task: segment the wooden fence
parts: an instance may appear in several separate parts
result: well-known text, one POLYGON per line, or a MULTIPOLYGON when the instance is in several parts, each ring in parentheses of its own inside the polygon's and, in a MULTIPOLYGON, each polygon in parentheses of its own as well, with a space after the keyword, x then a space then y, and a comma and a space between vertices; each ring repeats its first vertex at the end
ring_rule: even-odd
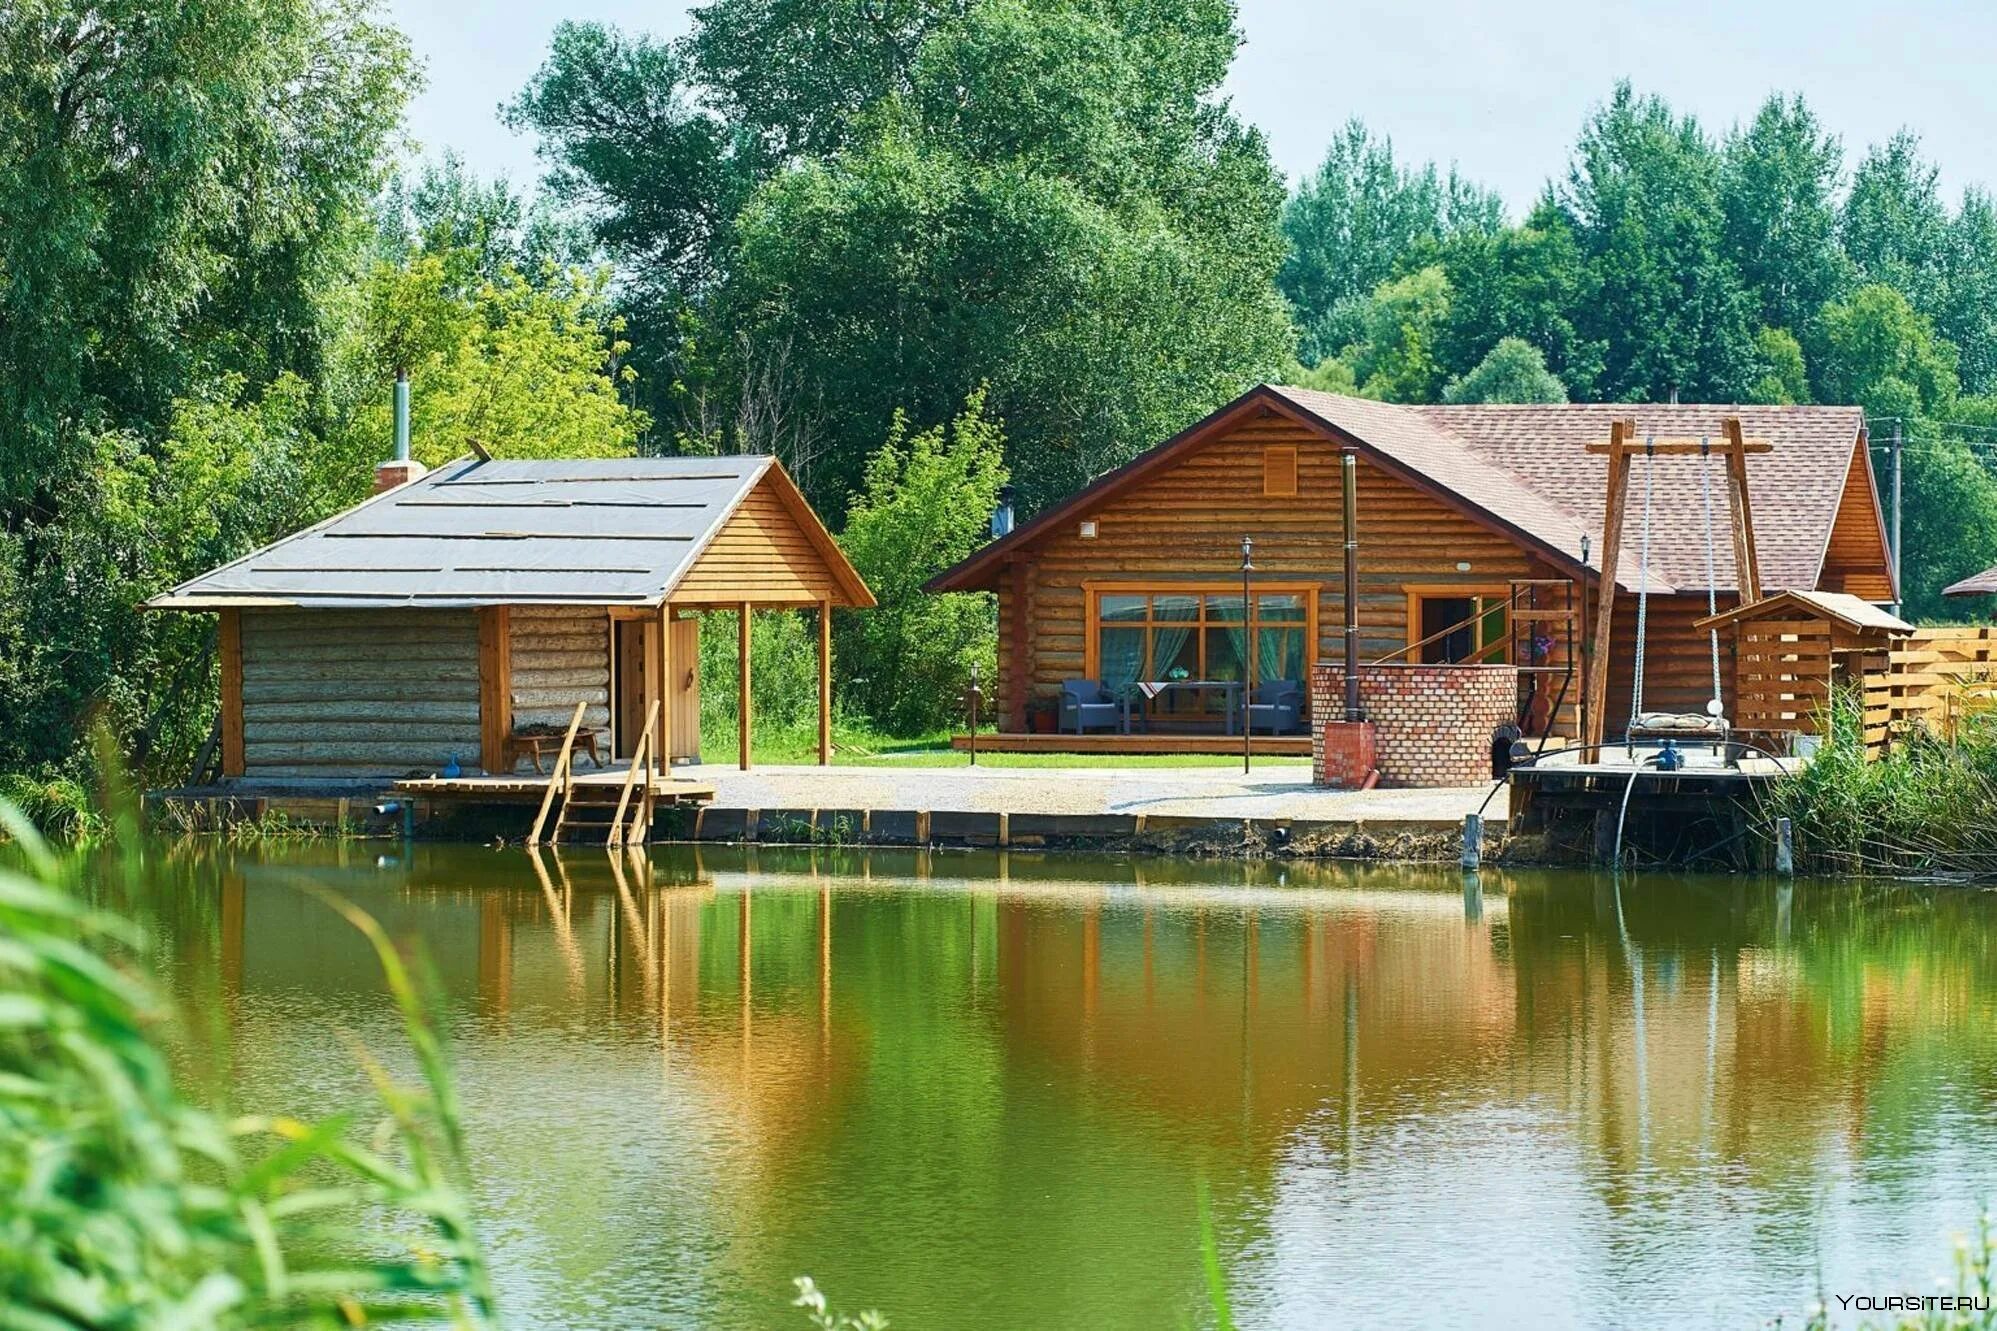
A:
POLYGON ((1967 705, 1973 706, 1997 684, 1997 627, 1918 628, 1912 635, 1897 641, 1886 655, 1885 669, 1868 669, 1864 676, 1864 724, 1867 747, 1876 749, 1918 727, 1951 738, 1967 705))

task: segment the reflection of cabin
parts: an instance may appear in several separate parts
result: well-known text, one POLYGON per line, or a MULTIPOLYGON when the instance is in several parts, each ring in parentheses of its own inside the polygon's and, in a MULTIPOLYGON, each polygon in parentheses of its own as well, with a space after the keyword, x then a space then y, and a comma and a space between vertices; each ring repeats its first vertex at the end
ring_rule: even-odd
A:
MULTIPOLYGON (((698 621, 682 616, 706 609, 741 613, 740 687, 744 737, 748 727, 748 615, 757 609, 816 609, 822 658, 829 655, 829 610, 874 604, 867 589, 779 464, 766 456, 454 462, 154 598, 152 608, 219 612, 222 665, 221 753, 224 776, 369 777, 432 773, 455 759, 467 771, 507 772, 530 764, 533 734, 567 727, 577 704, 605 762, 632 754, 652 703, 661 705, 659 745, 674 758, 696 758, 700 750, 698 621)), ((829 740, 829 662, 820 660, 821 761, 829 740)))
MULTIPOLYGON (((1361 661, 1479 661, 1559 667, 1567 657, 1568 630, 1552 618, 1598 578, 1607 464, 1586 446, 1608 440, 1613 422, 1634 417, 1637 441, 1647 435, 1721 439, 1727 416, 1773 449, 1752 459, 1749 480, 1763 588, 1821 590, 1886 602, 1895 594, 1860 408, 1667 405, 1404 406, 1263 385, 1035 517, 931 581, 931 591, 993 591, 999 604, 999 718, 1004 732, 1025 732, 1073 679, 1101 685, 1107 693, 1177 678, 1233 686, 1305 679, 1316 660, 1340 660, 1345 622, 1340 453, 1357 456, 1358 631, 1361 661), (1243 615, 1241 541, 1253 537, 1252 604, 1243 615), (1514 616, 1528 593, 1549 603, 1514 616)), ((1708 567, 1699 457, 1656 462, 1648 566, 1639 539, 1647 460, 1633 461, 1604 712, 1614 733, 1630 710, 1637 587, 1649 584, 1646 710, 1702 712, 1711 690, 1707 635, 1693 625, 1707 614, 1708 567)), ((1088 747, 1137 747, 1173 731, 1227 746, 1219 705, 1163 693, 1131 703, 1146 737, 1122 735, 1121 719, 1104 712, 1088 747)), ((1718 449, 1711 463, 1719 535, 1711 580, 1722 609, 1736 598, 1718 449)), ((1575 671, 1554 731, 1573 734, 1582 672, 1575 671)), ((1078 737, 1048 735, 1043 744, 1077 744, 1078 737)))
POLYGON ((1884 675, 1892 648, 1914 632, 1913 626, 1857 597, 1841 593, 1788 590, 1744 607, 1737 607, 1697 622, 1695 629, 1720 632, 1723 644, 1731 638, 1734 663, 1733 726, 1742 730, 1824 732, 1832 693, 1841 686, 1860 686, 1868 674, 1884 675))

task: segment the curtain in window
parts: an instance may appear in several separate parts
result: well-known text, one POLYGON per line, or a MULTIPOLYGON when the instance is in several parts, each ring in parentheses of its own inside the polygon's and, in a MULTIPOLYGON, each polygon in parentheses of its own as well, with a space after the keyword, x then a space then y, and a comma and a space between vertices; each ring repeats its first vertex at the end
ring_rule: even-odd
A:
POLYGON ((1101 684, 1111 693, 1118 696, 1136 681, 1142 669, 1145 631, 1140 627, 1115 627, 1103 626, 1099 639, 1099 667, 1102 675, 1101 684))
POLYGON ((1264 625, 1257 630, 1256 682, 1288 681, 1303 682, 1304 633, 1295 627, 1277 627, 1264 625))
POLYGON ((1152 673, 1155 679, 1162 679, 1183 650, 1193 627, 1183 624, 1161 624, 1154 627, 1152 642, 1152 673))

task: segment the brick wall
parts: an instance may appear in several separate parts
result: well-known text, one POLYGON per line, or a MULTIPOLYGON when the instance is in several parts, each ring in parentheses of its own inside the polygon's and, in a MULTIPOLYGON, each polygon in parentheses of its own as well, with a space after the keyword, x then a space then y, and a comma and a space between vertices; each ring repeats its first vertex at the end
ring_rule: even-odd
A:
MULTIPOLYGON (((1377 766, 1382 786, 1423 787, 1477 785, 1490 780, 1490 741, 1495 728, 1516 719, 1517 671, 1507 665, 1416 665, 1382 664, 1360 668, 1360 699, 1368 720, 1373 724, 1377 766)), ((1340 722, 1344 714, 1344 665, 1322 663, 1312 668, 1313 780, 1320 785, 1335 783, 1334 775, 1327 772, 1324 721, 1340 722)))

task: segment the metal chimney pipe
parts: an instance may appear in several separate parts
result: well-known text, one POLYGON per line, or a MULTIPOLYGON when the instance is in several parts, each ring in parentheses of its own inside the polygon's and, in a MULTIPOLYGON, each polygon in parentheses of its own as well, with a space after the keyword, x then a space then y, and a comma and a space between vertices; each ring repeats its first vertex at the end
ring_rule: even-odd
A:
POLYGON ((410 457, 410 404, 408 375, 406 370, 398 370, 394 386, 393 410, 394 418, 394 442, 393 461, 406 463, 410 457))
POLYGON ((1358 670, 1359 666, 1358 588, 1356 514, 1356 454, 1348 448, 1342 454, 1342 494, 1344 539, 1344 570, 1345 656, 1344 699, 1345 721, 1354 722, 1365 720, 1360 698, 1358 670))

